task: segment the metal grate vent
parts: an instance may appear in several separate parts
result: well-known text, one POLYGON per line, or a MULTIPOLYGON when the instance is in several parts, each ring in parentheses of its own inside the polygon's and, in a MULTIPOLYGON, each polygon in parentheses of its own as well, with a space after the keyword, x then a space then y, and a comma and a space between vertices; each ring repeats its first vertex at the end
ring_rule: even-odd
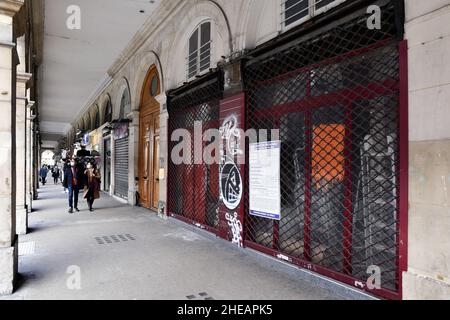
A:
POLYGON ((95 239, 99 245, 106 245, 124 242, 135 241, 136 241, 136 238, 129 234, 124 234, 126 235, 117 235, 105 236, 95 237, 95 239))
POLYGON ((195 295, 190 295, 185 297, 189 300, 194 300, 192 301, 199 300, 204 300, 208 301, 211 300, 215 300, 214 298, 209 295, 209 294, 205 292, 202 292, 197 295, 199 296, 195 295))

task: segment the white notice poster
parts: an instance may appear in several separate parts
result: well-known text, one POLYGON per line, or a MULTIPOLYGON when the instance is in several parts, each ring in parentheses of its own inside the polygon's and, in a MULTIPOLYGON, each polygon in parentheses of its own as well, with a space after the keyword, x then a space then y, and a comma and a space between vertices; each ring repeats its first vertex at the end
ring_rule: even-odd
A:
POLYGON ((256 216, 276 220, 281 220, 281 201, 280 178, 280 171, 281 141, 271 141, 260 143, 250 144, 249 155, 250 166, 249 173, 250 214, 256 216))

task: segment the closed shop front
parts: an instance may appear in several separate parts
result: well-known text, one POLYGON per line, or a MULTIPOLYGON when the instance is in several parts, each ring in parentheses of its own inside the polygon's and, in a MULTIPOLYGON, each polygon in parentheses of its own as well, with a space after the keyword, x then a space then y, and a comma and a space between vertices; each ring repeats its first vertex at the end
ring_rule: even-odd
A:
MULTIPOLYGON (((168 199, 168 211, 171 216, 199 226, 217 234, 219 230, 219 164, 208 165, 201 162, 194 164, 194 148, 185 151, 181 156, 186 160, 181 164, 175 164, 173 160, 169 164, 168 199)), ((222 82, 217 74, 214 74, 202 83, 187 89, 171 92, 169 98, 169 128, 170 136, 178 129, 186 130, 190 137, 189 145, 194 146, 194 127, 196 122, 202 124, 201 135, 209 129, 220 129, 220 100, 222 96, 222 82)), ((173 152, 179 142, 169 142, 169 155, 173 152)))
POLYGON ((114 174, 115 180, 114 191, 115 195, 124 199, 128 199, 129 173, 129 145, 128 124, 120 124, 115 127, 114 133, 114 141, 115 145, 114 154, 114 174))
POLYGON ((382 10, 380 26, 369 25, 367 7, 362 3, 345 3, 347 6, 291 31, 221 66, 226 76, 225 87, 221 78, 212 73, 169 93, 169 136, 181 140, 169 142, 169 155, 172 156, 168 172, 168 210, 170 215, 208 230, 241 246, 261 251, 274 257, 385 298, 401 299, 402 274, 407 269, 407 192, 408 150, 406 41, 403 41, 403 8, 400 1, 381 0, 374 3, 382 10), (201 133, 209 129, 219 129, 221 139, 221 164, 209 164, 196 161, 199 154, 198 141, 202 141, 205 149, 209 143, 194 137, 198 132, 197 122, 202 124, 201 133), (178 146, 183 139, 172 134, 183 128, 191 144, 180 152, 178 146), (260 165, 254 158, 263 155, 270 165, 260 165), (174 163, 173 156, 181 156, 182 163, 174 163), (243 133, 238 130, 245 128, 248 140, 242 139, 243 133), (274 150, 276 155, 269 156, 268 150, 274 150), (249 141, 254 133, 257 141, 249 141))
POLYGON ((383 16, 381 29, 368 29, 365 11, 341 18, 340 23, 309 36, 304 36, 280 46, 252 56, 244 65, 244 75, 247 94, 247 127, 257 129, 278 129, 281 142, 281 219, 272 219, 251 215, 247 197, 245 231, 245 245, 384 297, 399 298, 401 291, 401 274, 405 266, 405 235, 407 206, 404 179, 407 172, 407 107, 402 98, 402 81, 406 81, 405 72, 405 46, 402 41, 402 30, 397 29, 398 12, 392 2, 381 1, 383 16), (372 273, 380 276, 378 285, 368 286, 367 281, 372 273))

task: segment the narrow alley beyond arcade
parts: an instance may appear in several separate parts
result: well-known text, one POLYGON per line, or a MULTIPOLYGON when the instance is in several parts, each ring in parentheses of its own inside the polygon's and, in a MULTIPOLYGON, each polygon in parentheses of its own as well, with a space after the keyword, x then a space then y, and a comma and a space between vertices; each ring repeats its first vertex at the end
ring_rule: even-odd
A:
POLYGON ((51 185, 40 188, 39 200, 35 202, 35 210, 30 215, 30 233, 20 237, 19 254, 19 265, 20 283, 15 293, 3 299, 29 300, 54 299, 105 299, 110 300, 123 299, 214 300, 245 299, 257 300, 276 299, 335 299, 356 298, 344 287, 329 288, 320 284, 320 279, 310 280, 305 272, 286 265, 248 250, 243 251, 222 240, 213 238, 175 220, 163 220, 146 209, 129 207, 104 194, 95 206, 97 210, 93 213, 89 212, 84 201, 80 207, 81 213, 67 214, 66 195, 60 186, 51 185))

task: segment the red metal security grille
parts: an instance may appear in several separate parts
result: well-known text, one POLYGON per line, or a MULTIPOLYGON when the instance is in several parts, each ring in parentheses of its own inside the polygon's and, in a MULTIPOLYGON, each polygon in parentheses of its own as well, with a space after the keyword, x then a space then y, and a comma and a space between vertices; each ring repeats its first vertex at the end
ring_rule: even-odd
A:
POLYGON ((250 59, 244 66, 245 82, 247 93, 247 129, 279 129, 282 143, 281 158, 281 221, 275 221, 249 215, 248 192, 246 202, 246 245, 274 255, 365 289, 371 265, 381 270, 381 290, 372 290, 377 294, 391 298, 400 297, 399 239, 400 231, 400 141, 405 139, 400 136, 399 77, 399 43, 395 39, 397 33, 395 11, 392 2, 384 2, 382 30, 368 30, 366 16, 355 17, 309 40, 250 59))
MULTIPOLYGON (((199 85, 195 88, 188 91, 169 98, 169 139, 174 131, 178 129, 188 130, 190 134, 190 143, 191 147, 187 156, 191 161, 177 166, 173 161, 169 161, 168 188, 168 208, 169 214, 184 221, 200 225, 204 228, 216 233, 219 225, 219 164, 208 165, 201 159, 200 164, 195 164, 194 159, 195 154, 194 127, 196 121, 202 124, 201 134, 210 129, 219 129, 219 108, 222 95, 222 86, 217 77, 207 82, 199 85)), ((169 157, 178 142, 169 141, 169 157)), ((205 143, 201 147, 207 147, 205 143)), ((204 151, 200 150, 200 155, 204 151)))

